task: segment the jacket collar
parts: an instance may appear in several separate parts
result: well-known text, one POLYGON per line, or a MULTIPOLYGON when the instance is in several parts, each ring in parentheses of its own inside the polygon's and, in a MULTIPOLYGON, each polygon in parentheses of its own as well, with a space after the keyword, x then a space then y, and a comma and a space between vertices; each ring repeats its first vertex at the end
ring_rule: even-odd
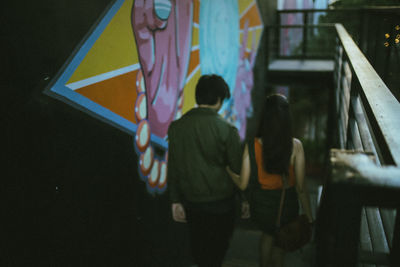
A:
POLYGON ((218 114, 218 113, 215 109, 204 107, 195 107, 197 108, 193 108, 187 113, 190 114, 218 114))

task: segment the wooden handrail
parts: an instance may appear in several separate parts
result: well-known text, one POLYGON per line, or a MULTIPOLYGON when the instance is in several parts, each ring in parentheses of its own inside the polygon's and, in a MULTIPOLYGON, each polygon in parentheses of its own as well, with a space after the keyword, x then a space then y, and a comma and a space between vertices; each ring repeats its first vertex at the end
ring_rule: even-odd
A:
POLYGON ((400 168, 393 166, 381 167, 374 162, 375 157, 372 153, 346 150, 332 149, 330 155, 330 174, 325 184, 318 214, 316 232, 317 248, 317 264, 322 267, 329 266, 357 266, 361 262, 394 266, 399 266, 399 226, 400 219, 398 211, 393 234, 392 247, 388 252, 380 251, 366 251, 359 248, 362 211, 365 206, 385 208, 399 208, 400 200, 398 196, 400 192, 400 168))
POLYGON ((341 149, 331 149, 330 165, 331 171, 324 186, 323 197, 320 204, 317 248, 318 266, 357 266, 357 262, 399 266, 400 238, 400 197, 399 199, 400 188, 400 104, 385 84, 346 30, 341 24, 335 24, 337 38, 335 62, 335 107, 334 118, 338 120, 337 127, 338 138, 334 144, 341 149), (386 214, 385 225, 394 221, 394 228, 383 227, 384 221, 380 216, 386 214), (365 240, 366 235, 373 241, 369 247, 359 240, 365 240), (397 215, 384 213, 385 209, 397 209, 397 215), (370 229, 365 228, 366 219, 371 225, 370 229), (365 245, 359 247, 360 242, 365 245))
POLYGON ((400 104, 396 99, 369 62, 342 25, 337 23, 335 26, 339 38, 349 60, 348 60, 355 75, 360 84, 361 89, 359 90, 369 109, 371 110, 392 158, 395 165, 400 166, 400 104))
POLYGON ((302 28, 306 27, 311 28, 331 28, 335 26, 337 24, 333 23, 322 23, 318 24, 306 24, 308 25, 300 24, 280 25, 267 25, 266 28, 302 28))
POLYGON ((310 12, 308 13, 327 12, 342 12, 373 11, 384 11, 393 12, 400 11, 400 6, 366 6, 368 7, 354 8, 338 8, 318 9, 291 9, 277 10, 278 13, 303 13, 310 12))
MULTIPOLYGON (((341 45, 344 51, 344 56, 353 76, 351 79, 356 80, 359 84, 358 88, 354 88, 354 85, 351 85, 352 94, 360 94, 356 104, 353 96, 350 104, 355 115, 354 118, 357 122, 366 121, 359 115, 360 107, 353 106, 354 102, 357 106, 362 106, 368 111, 364 114, 367 118, 367 122, 372 124, 372 128, 368 130, 374 131, 378 148, 370 147, 371 136, 368 141, 367 138, 365 123, 358 124, 358 129, 352 125, 350 125, 352 131, 359 131, 359 135, 363 137, 362 141, 366 146, 369 151, 379 150, 383 156, 382 164, 396 165, 400 167, 400 105, 398 101, 367 59, 363 53, 343 26, 342 24, 325 24, 321 25, 271 25, 266 28, 275 29, 291 29, 308 27, 313 28, 331 28, 336 30, 336 34, 341 45)), ((347 127, 341 126, 343 134, 347 135, 347 127)), ((347 123, 349 109, 345 113, 347 123)), ((301 53, 298 57, 308 57, 301 53)), ((302 44, 303 48, 307 44, 302 44)), ((358 146, 358 140, 355 140, 358 146)))
POLYGON ((313 13, 320 12, 338 12, 349 11, 347 12, 354 11, 358 11, 361 9, 357 8, 350 8, 336 9, 332 8, 330 9, 289 9, 277 10, 278 13, 304 13, 309 12, 313 13))
MULTIPOLYGON (((373 153, 369 157, 367 153, 354 152, 356 153, 343 152, 339 150, 333 149, 330 153, 335 156, 331 158, 332 163, 335 167, 342 166, 346 171, 346 175, 333 175, 331 182, 338 183, 346 183, 356 185, 371 187, 377 190, 390 188, 392 190, 397 190, 400 194, 400 168, 393 166, 387 166, 383 167, 376 164, 373 160, 373 153)), ((400 204, 400 198, 399 200, 397 204, 400 204)))

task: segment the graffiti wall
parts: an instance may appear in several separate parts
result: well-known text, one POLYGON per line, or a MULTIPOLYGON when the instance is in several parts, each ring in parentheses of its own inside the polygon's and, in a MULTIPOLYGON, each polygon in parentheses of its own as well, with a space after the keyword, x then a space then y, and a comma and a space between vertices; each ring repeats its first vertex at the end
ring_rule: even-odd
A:
POLYGON ((263 27, 256 0, 116 0, 79 46, 49 88, 44 92, 86 112, 97 118, 134 136, 132 148, 136 150, 138 157, 138 172, 141 179, 146 182, 149 193, 162 193, 166 189, 167 130, 170 123, 195 106, 194 88, 201 74, 216 73, 224 77, 230 87, 232 98, 224 104, 221 114, 238 128, 243 140, 246 132, 246 118, 252 113, 251 98, 251 91, 253 87, 253 68, 257 50, 263 27))
MULTIPOLYGON (((285 28, 281 30, 281 37, 280 56, 289 56, 293 55, 294 51, 301 43, 303 39, 303 28, 285 28)), ((309 0, 278 0, 278 7, 280 10, 301 9, 313 9, 315 1, 309 0)), ((297 13, 289 13, 287 14, 281 14, 280 19, 280 23, 283 25, 302 25, 304 22, 303 14, 297 13)))

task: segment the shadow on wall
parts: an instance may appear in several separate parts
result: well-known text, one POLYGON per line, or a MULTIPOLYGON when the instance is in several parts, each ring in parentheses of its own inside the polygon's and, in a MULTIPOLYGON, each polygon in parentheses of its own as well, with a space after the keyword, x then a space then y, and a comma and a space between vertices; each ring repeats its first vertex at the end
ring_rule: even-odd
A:
POLYGON ((235 0, 205 1, 191 0, 186 1, 150 0, 117 0, 110 5, 108 10, 86 37, 46 93, 90 114, 95 117, 134 136, 134 148, 138 156, 138 174, 145 183, 149 193, 163 194, 166 188, 167 130, 170 123, 195 106, 194 95, 195 86, 201 74, 214 73, 221 75, 230 86, 232 98, 222 107, 221 114, 238 128, 243 140, 245 136, 247 118, 252 111, 250 94, 254 84, 253 69, 256 54, 263 27, 256 1, 239 2, 235 0))
MULTIPOLYGON (((119 265, 134 264, 146 266, 169 263, 175 267, 189 261, 185 227, 171 223, 167 194, 149 195, 149 183, 144 183, 138 173, 141 154, 135 153, 133 131, 129 132, 129 127, 138 122, 141 109, 136 113, 134 106, 141 107, 138 97, 142 92, 137 90, 144 82, 145 78, 138 79, 139 62, 136 43, 131 20, 133 1, 45 1, 38 3, 5 3, 6 15, 4 19, 11 27, 4 29, 7 41, 5 49, 8 55, 5 73, 7 83, 4 90, 6 94, 5 131, 6 135, 5 162, 7 175, 4 179, 7 189, 6 197, 11 200, 6 209, 5 227, 7 248, 0 252, 9 266, 62 266, 119 265), (116 3, 122 3, 121 7, 103 28, 101 34, 88 46, 82 45, 91 38, 85 34, 95 32, 101 24, 102 12, 116 3), (112 124, 107 117, 99 121, 99 116, 91 116, 97 107, 108 114, 113 110, 118 118, 112 124), (58 93, 57 100, 41 93, 46 86, 59 86, 64 95, 58 93), (90 48, 84 56, 75 58, 82 47, 90 48), (122 127, 114 127, 121 121, 128 124, 128 130, 121 131, 122 127), (120 42, 119 35, 129 39, 128 43, 120 42), (112 29, 119 29, 116 36, 112 39, 112 29), (69 106, 72 98, 79 102, 69 106), (106 49, 113 49, 121 53, 113 53, 106 49)), ((176 104, 184 112, 194 106, 194 85, 202 72, 199 66, 199 1, 195 0, 193 6, 192 35, 189 60, 184 87, 185 99, 181 104, 178 97, 176 104)), ((241 30, 247 25, 249 42, 243 52, 243 66, 248 72, 251 67, 251 58, 262 30, 261 21, 256 19, 257 5, 250 1, 247 6, 238 5, 241 19, 238 24, 241 30)), ((155 135, 152 141, 162 143, 155 135)), ((161 179, 152 180, 162 185, 161 179)), ((241 43, 238 39, 238 56, 241 43)), ((179 112, 173 111, 179 117, 179 112)))

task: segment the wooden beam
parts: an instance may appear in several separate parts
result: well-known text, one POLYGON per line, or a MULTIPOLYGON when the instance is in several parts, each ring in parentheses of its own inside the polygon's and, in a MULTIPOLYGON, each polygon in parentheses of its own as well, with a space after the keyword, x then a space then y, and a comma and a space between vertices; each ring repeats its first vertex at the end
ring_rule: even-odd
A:
POLYGON ((335 184, 352 185, 359 191, 359 195, 358 195, 365 205, 377 205, 397 208, 396 204, 400 206, 400 199, 398 195, 400 192, 400 168, 393 166, 380 166, 375 163, 375 159, 372 153, 331 149, 331 160, 332 173, 330 182, 335 184), (367 192, 371 193, 371 195, 364 194, 367 192))
POLYGON ((336 24, 336 29, 339 37, 349 59, 352 68, 361 86, 361 92, 365 98, 369 107, 374 115, 375 119, 391 157, 395 165, 400 166, 400 139, 399 135, 400 129, 400 104, 387 87, 350 36, 341 24, 336 24))

